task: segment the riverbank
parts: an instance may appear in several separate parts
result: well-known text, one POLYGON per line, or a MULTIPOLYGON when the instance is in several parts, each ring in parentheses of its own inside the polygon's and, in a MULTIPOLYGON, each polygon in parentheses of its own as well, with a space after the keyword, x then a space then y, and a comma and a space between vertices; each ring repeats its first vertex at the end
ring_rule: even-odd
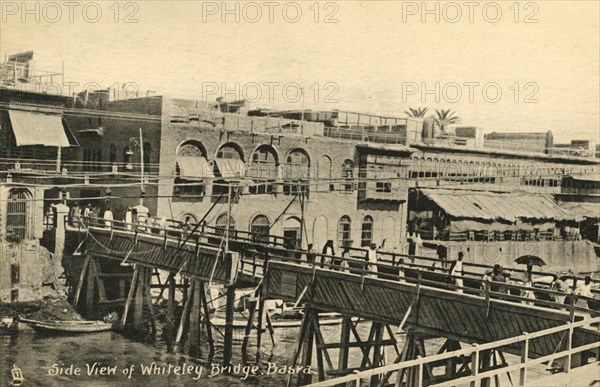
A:
POLYGON ((13 323, 19 317, 35 320, 50 321, 84 320, 67 301, 66 297, 51 296, 37 301, 14 303, 0 303, 0 316, 1 320, 0 329, 5 330, 13 327, 13 323))

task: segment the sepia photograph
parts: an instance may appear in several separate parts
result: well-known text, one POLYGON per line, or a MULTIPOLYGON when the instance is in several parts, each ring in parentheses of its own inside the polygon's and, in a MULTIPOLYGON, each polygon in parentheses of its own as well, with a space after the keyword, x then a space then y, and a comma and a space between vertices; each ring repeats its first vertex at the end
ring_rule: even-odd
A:
POLYGON ((258 387, 326 386, 600 387, 600 0, 521 0, 473 1, 329 0, 167 0, 1 1, 0 6, 0 386, 102 387, 125 386, 163 387, 212 386, 258 387))

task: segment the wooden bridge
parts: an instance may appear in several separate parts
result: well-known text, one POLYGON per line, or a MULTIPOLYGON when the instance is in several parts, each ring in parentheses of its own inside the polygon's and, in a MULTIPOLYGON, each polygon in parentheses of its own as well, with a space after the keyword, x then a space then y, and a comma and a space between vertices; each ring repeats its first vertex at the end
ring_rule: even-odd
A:
MULTIPOLYGON (((364 258, 366 251, 352 248, 350 257, 344 258, 291 249, 282 237, 219 229, 206 226, 188 230, 172 221, 162 229, 114 221, 107 225, 100 219, 86 219, 70 230, 81 240, 78 249, 85 250, 85 258, 74 302, 90 311, 104 312, 99 306, 123 306, 121 323, 125 328, 131 304, 134 309, 133 328, 140 330, 149 319, 155 332, 156 305, 151 296, 152 270, 159 269, 170 273, 167 283, 158 285, 168 294, 167 318, 173 331, 176 324, 175 293, 179 287, 183 292, 183 308, 174 342, 177 347, 185 336, 192 355, 200 350, 204 329, 212 357, 214 350, 209 304, 204 287, 210 282, 227 286, 226 326, 224 336, 224 363, 231 361, 235 287, 255 287, 256 302, 251 303, 243 346, 245 352, 252 328, 257 328, 256 340, 259 348, 264 325, 270 328, 270 317, 264 306, 265 299, 279 299, 304 305, 304 317, 292 363, 309 366, 316 356, 318 380, 384 365, 383 346, 392 347, 396 354, 395 363, 426 356, 425 341, 433 337, 447 339, 441 351, 451 352, 460 349, 462 344, 480 344, 517 337, 526 332, 543 331, 594 316, 595 300, 572 296, 568 305, 554 302, 557 292, 541 287, 529 288, 518 285, 483 280, 482 275, 488 266, 464 263, 464 286, 456 286, 444 262, 431 258, 379 252, 377 265, 370 265, 364 258), (322 337, 319 322, 319 312, 335 312, 343 315, 340 342, 328 343, 322 337), (369 337, 361 338, 352 319, 372 322, 369 337), (394 333, 404 327, 408 333, 404 349, 398 348, 394 333), (361 365, 349 365, 349 349, 359 349, 362 353, 361 365), (529 290, 536 294, 536 300, 519 295, 529 290), (118 296, 110 301, 106 295, 108 287, 118 296), (337 353, 337 366, 331 360, 331 353, 337 353), (183 285, 176 282, 177 277, 185 278, 183 285), (80 301, 85 292, 85 304, 80 301)), ((572 329, 571 339, 565 340, 560 330, 528 342, 528 356, 532 358, 546 357, 576 343, 585 345, 599 341, 600 332, 581 324, 572 329)), ((523 348, 516 342, 497 352, 498 359, 488 351, 470 372, 508 366, 503 352, 520 354, 523 348)), ((465 371, 456 361, 453 366, 446 365, 443 380, 461 376, 465 371)), ((312 380, 312 375, 298 375, 297 384, 309 384, 312 380)), ((438 380, 430 373, 425 375, 426 385, 438 380)), ((383 379, 373 376, 373 382, 381 383, 383 379)))

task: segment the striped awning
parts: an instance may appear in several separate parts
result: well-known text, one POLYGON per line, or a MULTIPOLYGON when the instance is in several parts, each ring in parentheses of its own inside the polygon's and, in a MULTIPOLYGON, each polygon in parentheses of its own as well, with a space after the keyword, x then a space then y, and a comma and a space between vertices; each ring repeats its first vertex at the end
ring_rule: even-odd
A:
POLYGON ((176 160, 179 171, 178 176, 181 178, 189 180, 202 180, 210 178, 214 178, 213 167, 204 157, 184 156, 178 156, 176 160))
POLYGON ((226 159, 218 158, 213 161, 215 161, 218 177, 221 177, 225 179, 240 179, 244 177, 246 173, 246 167, 245 163, 241 160, 237 159, 226 159))
POLYGON ((71 145, 67 136, 63 122, 62 114, 50 113, 44 113, 31 111, 10 109, 9 112, 10 121, 17 146, 26 146, 37 145, 59 147, 69 147, 71 145))
POLYGON ((510 193, 497 193, 486 191, 453 190, 437 189, 423 189, 419 191, 440 207, 450 217, 456 219, 471 219, 487 221, 501 221, 514 222, 518 220, 553 220, 560 221, 564 220, 581 221, 583 217, 573 212, 560 207, 548 194, 533 194, 520 192, 510 193))

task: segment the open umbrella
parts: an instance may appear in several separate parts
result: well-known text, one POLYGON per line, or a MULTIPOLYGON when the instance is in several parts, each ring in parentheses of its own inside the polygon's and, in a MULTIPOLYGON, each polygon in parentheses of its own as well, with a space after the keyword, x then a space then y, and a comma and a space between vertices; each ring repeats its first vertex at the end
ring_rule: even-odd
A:
POLYGON ((518 264, 521 264, 535 266, 541 266, 539 267, 546 265, 546 263, 539 257, 532 255, 525 255, 518 258, 514 261, 518 264))

